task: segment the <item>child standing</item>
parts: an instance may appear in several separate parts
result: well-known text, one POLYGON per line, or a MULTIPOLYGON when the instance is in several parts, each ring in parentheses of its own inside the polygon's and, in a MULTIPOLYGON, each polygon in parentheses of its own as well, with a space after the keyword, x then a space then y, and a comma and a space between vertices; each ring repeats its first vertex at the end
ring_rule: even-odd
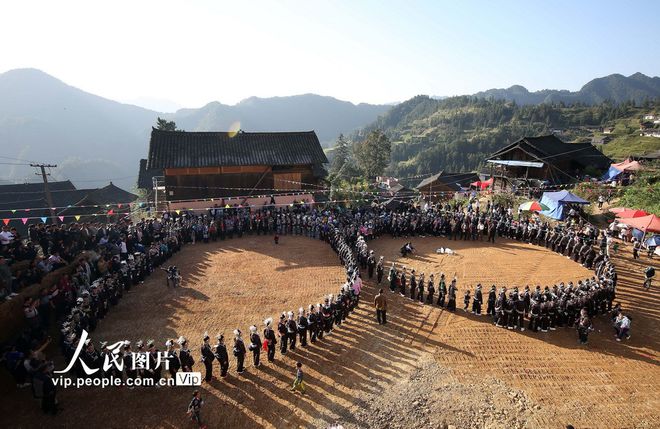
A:
POLYGON ((297 361, 296 365, 297 369, 296 373, 296 377, 294 380, 293 385, 291 390, 293 391, 297 391, 304 395, 305 391, 305 386, 303 380, 303 376, 304 376, 302 368, 302 363, 297 361))
POLYGON ((193 397, 188 407, 187 413, 190 417, 192 421, 196 422, 200 428, 206 428, 206 425, 202 424, 200 412, 203 405, 203 401, 200 394, 198 390, 193 391, 193 397))
POLYGON ((466 311, 468 311, 469 306, 471 298, 470 295, 471 293, 469 289, 465 292, 464 299, 464 306, 463 310, 466 311))

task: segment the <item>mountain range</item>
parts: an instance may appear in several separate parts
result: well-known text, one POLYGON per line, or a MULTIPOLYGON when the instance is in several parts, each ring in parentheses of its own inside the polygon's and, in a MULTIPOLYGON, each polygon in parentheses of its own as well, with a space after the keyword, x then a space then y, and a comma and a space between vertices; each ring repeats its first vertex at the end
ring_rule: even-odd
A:
MULTIPOLYGON (((190 131, 223 130, 236 126, 247 131, 315 130, 322 144, 330 147, 340 133, 348 134, 371 124, 391 125, 390 121, 411 107, 417 116, 422 108, 435 110, 444 97, 417 103, 406 102, 399 105, 385 105, 355 104, 330 97, 312 94, 267 98, 250 97, 232 106, 213 101, 200 108, 179 110, 174 113, 163 113, 111 100, 82 91, 36 69, 17 69, 0 74, 0 164, 0 181, 19 182, 38 180, 32 169, 19 159, 58 164, 52 172, 52 180, 70 178, 76 185, 85 187, 104 186, 109 180, 126 189, 132 189, 136 182, 139 159, 146 156, 150 131, 159 116, 175 121, 178 128, 190 131)), ((473 94, 478 97, 512 100, 521 105, 557 102, 595 104, 607 99, 616 102, 660 97, 660 78, 637 73, 630 76, 612 75, 590 81, 579 91, 546 90, 531 92, 520 86, 503 89, 495 89, 473 94)))
POLYGON ((0 170, 0 181, 21 182, 38 180, 30 166, 21 165, 20 159, 58 164, 51 172, 54 180, 69 178, 78 186, 104 186, 110 178, 116 185, 132 190, 136 182, 140 158, 146 157, 150 132, 158 116, 175 121, 178 128, 190 131, 227 130, 234 124, 247 131, 296 131, 315 130, 322 144, 329 146, 340 133, 348 133, 374 120, 390 108, 385 105, 355 104, 330 97, 311 94, 269 98, 250 97, 233 106, 213 102, 197 109, 181 109, 174 113, 161 113, 128 104, 124 104, 82 91, 36 69, 17 69, 0 74, 0 145, 3 164, 0 170))
POLYGON ((491 89, 473 94, 480 98, 489 98, 509 100, 524 105, 548 103, 546 104, 559 103, 570 104, 581 103, 590 105, 602 103, 609 100, 615 103, 619 103, 631 100, 640 103, 647 98, 652 99, 660 97, 660 77, 649 77, 639 72, 627 77, 620 74, 614 74, 592 80, 586 84, 578 91, 573 92, 566 90, 554 90, 548 89, 532 92, 528 91, 524 86, 515 85, 505 89, 491 89))

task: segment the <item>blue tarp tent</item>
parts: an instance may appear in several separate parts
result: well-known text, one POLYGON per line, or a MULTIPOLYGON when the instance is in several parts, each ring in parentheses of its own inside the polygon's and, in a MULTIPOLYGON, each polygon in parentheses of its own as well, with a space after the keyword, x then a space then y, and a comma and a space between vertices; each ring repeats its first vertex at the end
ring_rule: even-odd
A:
POLYGON ((602 176, 601 180, 604 181, 609 181, 613 179, 622 173, 623 171, 620 170, 613 166, 611 166, 607 172, 602 176))
POLYGON ((544 192, 540 202, 550 208, 548 211, 541 211, 542 214, 551 218, 561 220, 565 217, 564 208, 566 204, 589 204, 589 201, 583 199, 573 194, 566 190, 554 192, 544 192))

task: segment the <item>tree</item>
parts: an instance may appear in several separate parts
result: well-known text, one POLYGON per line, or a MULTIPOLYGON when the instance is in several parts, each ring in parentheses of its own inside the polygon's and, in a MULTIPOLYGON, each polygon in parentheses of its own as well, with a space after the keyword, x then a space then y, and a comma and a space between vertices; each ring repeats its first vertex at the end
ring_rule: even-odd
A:
POLYGON ((366 177, 370 179, 383 174, 385 168, 389 165, 391 157, 391 142, 381 130, 376 130, 369 133, 366 140, 356 146, 355 150, 358 166, 366 177))
POLYGON ((176 125, 174 121, 168 121, 159 117, 158 116, 157 121, 156 127, 158 130, 169 131, 175 131, 177 130, 176 125))
POLYGON ((331 170, 332 173, 339 173, 348 160, 351 155, 350 147, 343 134, 340 134, 337 141, 334 151, 334 156, 332 161, 331 170))

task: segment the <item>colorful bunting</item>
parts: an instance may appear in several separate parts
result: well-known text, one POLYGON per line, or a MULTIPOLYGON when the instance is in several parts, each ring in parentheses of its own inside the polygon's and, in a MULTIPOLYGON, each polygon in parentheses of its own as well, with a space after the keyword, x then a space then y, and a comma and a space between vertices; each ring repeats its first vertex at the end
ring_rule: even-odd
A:
POLYGON ((10 219, 5 218, 4 220, 3 218, 3 222, 5 225, 9 225, 8 224, 10 220, 10 219))
POLYGON ((113 215, 114 213, 113 209, 111 209, 106 213, 109 215, 113 215))
POLYGON ((47 221, 47 217, 42 217, 40 218, 42 222, 42 223, 46 223, 47 221))
POLYGON ((25 225, 27 223, 28 219, 29 218, 21 218, 22 223, 25 225))
POLYGON ((79 215, 75 215, 74 217, 76 221, 80 221, 79 220, 81 216, 79 215))
POLYGON ((180 214, 180 210, 175 210, 176 214, 179 215, 180 214))
POLYGON ((64 221, 64 216, 58 216, 58 217, 61 223, 62 222, 64 221))
POLYGON ((17 211, 14 209, 10 211, 13 213, 14 213, 17 211))
POLYGON ((120 204, 122 203, 118 204, 118 208, 122 209, 120 208, 122 208, 122 204, 120 204))

